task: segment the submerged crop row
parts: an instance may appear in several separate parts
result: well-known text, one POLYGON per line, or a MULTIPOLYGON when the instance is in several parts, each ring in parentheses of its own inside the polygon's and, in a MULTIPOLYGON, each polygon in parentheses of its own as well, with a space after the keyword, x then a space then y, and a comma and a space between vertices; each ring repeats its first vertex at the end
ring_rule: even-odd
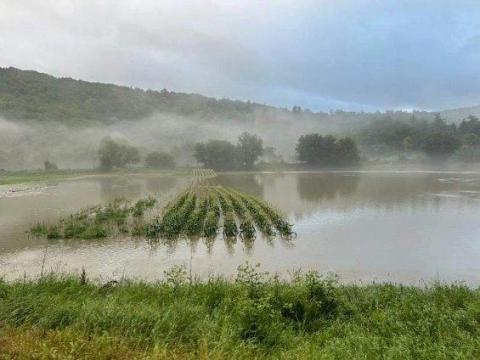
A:
POLYGON ((221 227, 219 223, 223 223, 223 234, 227 237, 235 237, 239 234, 245 239, 252 239, 256 237, 257 230, 263 234, 270 237, 275 235, 274 228, 282 236, 288 236, 292 234, 291 226, 285 218, 271 206, 252 196, 235 191, 231 189, 218 186, 198 185, 189 189, 175 201, 167 207, 162 218, 158 217, 154 222, 147 227, 147 236, 172 238, 180 235, 193 236, 203 236, 207 238, 215 237, 221 227))
POLYGON ((124 233, 128 234, 131 228, 135 226, 143 218, 145 211, 154 207, 157 201, 153 196, 136 201, 133 205, 128 201, 124 199, 117 199, 104 206, 96 206, 87 208, 75 214, 70 215, 62 219, 56 224, 38 223, 31 228, 30 232, 35 236, 44 236, 50 239, 70 238, 89 239, 103 238, 115 234, 124 233))
POLYGON ((235 238, 238 234, 245 240, 254 240, 258 232, 268 237, 278 234, 284 237, 292 235, 292 229, 286 218, 271 206, 261 200, 249 195, 224 187, 198 184, 190 187, 168 204, 159 215, 155 216, 157 209, 150 211, 148 220, 144 215, 146 210, 154 207, 157 199, 151 198, 142 199, 133 204, 125 200, 116 200, 104 206, 97 206, 86 209, 60 220, 58 224, 38 224, 31 228, 31 233, 38 236, 45 236, 50 239, 69 238, 92 239, 116 235, 120 233, 151 238, 175 239, 181 236, 190 238, 201 237, 213 239, 221 230, 226 238, 235 238))
POLYGON ((216 172, 212 169, 203 169, 199 168, 197 169, 193 169, 192 168, 191 173, 194 177, 201 178, 207 178, 214 177, 216 176, 216 172))

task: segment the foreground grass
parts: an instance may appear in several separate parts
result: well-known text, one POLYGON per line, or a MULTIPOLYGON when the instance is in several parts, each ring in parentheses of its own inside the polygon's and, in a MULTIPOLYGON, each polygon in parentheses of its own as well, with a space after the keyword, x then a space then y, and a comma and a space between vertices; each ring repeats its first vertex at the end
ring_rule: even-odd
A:
POLYGON ((247 265, 239 269, 236 281, 230 282, 220 278, 212 278, 206 282, 188 281, 184 268, 176 268, 168 273, 164 282, 152 284, 124 281, 116 285, 101 286, 78 278, 51 276, 36 281, 0 282, 0 358, 93 358, 97 359, 172 358, 254 358, 329 359, 374 358, 421 359, 480 358, 480 291, 457 285, 436 285, 426 288, 374 284, 365 286, 343 285, 319 277, 315 274, 297 275, 287 283, 257 272, 247 265))

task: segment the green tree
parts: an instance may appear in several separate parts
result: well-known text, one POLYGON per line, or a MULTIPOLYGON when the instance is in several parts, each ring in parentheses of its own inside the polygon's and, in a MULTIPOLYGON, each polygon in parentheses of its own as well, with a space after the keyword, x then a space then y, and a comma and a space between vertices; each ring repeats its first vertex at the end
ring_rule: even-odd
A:
POLYGON ((466 145, 471 146, 475 146, 480 144, 480 136, 477 135, 473 133, 468 133, 463 136, 463 143, 466 145))
POLYGON ((414 149, 414 142, 412 136, 408 136, 403 139, 403 150, 408 151, 410 151, 414 149))
POLYGON ((238 165, 243 169, 249 170, 252 169, 254 164, 263 153, 263 141, 258 137, 249 133, 245 132, 239 136, 238 140, 238 144, 236 148, 237 152, 237 157, 238 165))
POLYGON ((58 166, 54 163, 48 160, 45 160, 44 163, 44 168, 47 172, 48 171, 58 170, 58 166))
POLYGON ((427 137, 425 142, 423 148, 426 154, 432 158, 439 159, 445 159, 451 155, 461 147, 461 143, 456 136, 449 133, 436 132, 431 134, 427 137))
POLYGON ((310 165, 319 166, 342 165, 349 165, 357 163, 359 160, 359 152, 355 142, 353 139, 346 137, 338 140, 331 135, 324 136, 314 133, 301 136, 298 141, 296 147, 297 159, 310 165))
POLYGON ((336 141, 336 158, 338 163, 344 165, 352 165, 357 163, 360 159, 359 151, 355 142, 352 138, 348 137, 344 137, 336 141))
POLYGON ((230 170, 235 168, 236 164, 236 148, 232 143, 222 140, 211 140, 205 143, 199 143, 195 145, 194 154, 195 159, 205 167, 217 170, 230 170))
POLYGON ((140 161, 140 157, 138 149, 130 145, 123 141, 119 140, 112 139, 111 137, 104 137, 101 142, 98 152, 100 163, 101 168, 106 169, 118 168, 122 168, 132 164, 138 163, 140 161))
POLYGON ((170 169, 175 167, 175 162, 174 158, 171 154, 164 152, 152 152, 147 155, 145 159, 145 164, 146 166, 151 168, 170 169))
POLYGON ((459 126, 458 129, 461 134, 467 134, 471 133, 476 135, 480 137, 480 120, 476 117, 471 115, 466 119, 462 120, 462 121, 459 126))

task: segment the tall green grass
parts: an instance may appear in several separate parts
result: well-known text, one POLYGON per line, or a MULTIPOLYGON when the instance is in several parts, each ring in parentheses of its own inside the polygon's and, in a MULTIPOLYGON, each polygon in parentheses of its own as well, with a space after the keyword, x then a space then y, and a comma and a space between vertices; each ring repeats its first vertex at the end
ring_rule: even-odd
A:
POLYGON ((480 291, 460 284, 447 285, 435 284, 422 288, 389 284, 341 285, 333 280, 320 277, 316 273, 296 274, 288 282, 246 266, 241 266, 234 282, 212 276, 206 282, 191 281, 183 267, 169 272, 161 283, 149 283, 123 280, 117 285, 99 285, 79 278, 51 276, 35 281, 23 280, 12 283, 0 282, 0 358, 42 358, 39 354, 48 354, 44 358, 83 358, 98 351, 96 358, 123 358, 121 350, 130 349, 129 358, 205 358, 342 359, 475 359, 480 357, 480 291), (27 346, 33 342, 42 346, 27 346))

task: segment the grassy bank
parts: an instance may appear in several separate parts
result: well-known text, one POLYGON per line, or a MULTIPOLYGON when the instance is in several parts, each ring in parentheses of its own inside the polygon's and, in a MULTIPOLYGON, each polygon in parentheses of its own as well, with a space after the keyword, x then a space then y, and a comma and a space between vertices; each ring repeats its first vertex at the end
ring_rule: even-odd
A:
POLYGON ((0 172, 0 185, 6 185, 23 184, 41 182, 48 182, 72 179, 87 176, 104 176, 150 174, 171 174, 173 171, 150 170, 152 169, 137 168, 139 169, 122 169, 106 172, 95 169, 75 169, 65 170, 45 171, 41 170, 31 171, 26 170, 24 171, 11 171, 0 172))
POLYGON ((208 169, 186 168, 178 168, 174 170, 160 169, 155 169, 139 167, 140 168, 119 169, 115 169, 108 171, 103 171, 100 169, 64 169, 50 171, 38 170, 4 171, 0 171, 0 185, 9 185, 40 182, 47 182, 65 180, 86 176, 111 176, 134 175, 161 175, 190 176, 195 176, 199 178, 204 178, 216 175, 212 170, 208 169))
POLYGON ((333 281, 320 278, 314 274, 296 275, 290 282, 284 282, 244 266, 239 271, 235 282, 215 277, 205 282, 189 281, 183 268, 174 268, 168 273, 164 282, 153 284, 123 281, 118 284, 97 285, 82 278, 50 276, 37 281, 0 282, 0 358, 119 358, 123 359, 146 358, 286 358, 299 359, 338 358, 396 358, 401 359, 480 358, 480 291, 457 285, 435 285, 423 289, 388 284, 363 286, 339 285, 333 281))
POLYGON ((92 171, 80 170, 69 170, 47 171, 37 170, 39 171, 26 171, 4 172, 0 173, 0 185, 8 185, 28 183, 39 182, 46 182, 63 180, 71 178, 78 176, 85 175, 93 173, 92 171))

